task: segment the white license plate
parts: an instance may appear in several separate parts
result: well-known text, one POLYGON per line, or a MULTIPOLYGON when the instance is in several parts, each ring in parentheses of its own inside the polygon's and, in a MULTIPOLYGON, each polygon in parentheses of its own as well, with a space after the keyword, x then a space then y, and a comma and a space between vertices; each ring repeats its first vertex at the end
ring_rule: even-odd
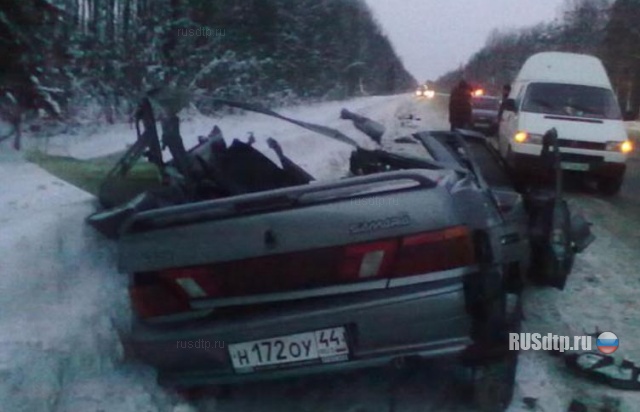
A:
POLYGON ((309 332, 229 345, 229 352, 235 371, 241 373, 252 372, 259 369, 265 369, 300 363, 330 363, 348 360, 349 350, 346 338, 346 332, 344 327, 332 328, 309 332))
POLYGON ((562 169, 576 171, 588 171, 589 169, 589 164, 579 163, 565 162, 561 162, 561 165, 562 169))

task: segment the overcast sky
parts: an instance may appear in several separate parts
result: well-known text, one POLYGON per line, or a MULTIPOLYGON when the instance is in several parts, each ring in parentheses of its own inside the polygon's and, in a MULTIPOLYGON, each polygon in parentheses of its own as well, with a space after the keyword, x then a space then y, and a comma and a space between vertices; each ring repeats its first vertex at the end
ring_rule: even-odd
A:
POLYGON ((565 0, 366 0, 384 31, 388 35, 405 66, 419 82, 433 80, 451 70, 455 69, 483 46, 489 34, 494 28, 503 29, 535 25, 540 22, 553 20, 561 10, 565 0))

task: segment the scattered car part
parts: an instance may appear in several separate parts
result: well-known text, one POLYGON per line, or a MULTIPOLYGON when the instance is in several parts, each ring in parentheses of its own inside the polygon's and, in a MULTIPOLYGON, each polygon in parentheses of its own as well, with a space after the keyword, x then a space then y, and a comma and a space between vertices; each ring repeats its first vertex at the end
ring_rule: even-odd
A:
POLYGON ((569 369, 576 373, 593 381, 606 384, 616 389, 631 390, 640 390, 640 382, 638 379, 640 375, 640 367, 636 366, 633 362, 627 360, 623 360, 617 365, 614 357, 598 352, 583 352, 581 353, 575 353, 565 356, 565 362, 569 369))
POLYGON ((385 132, 384 126, 379 123, 365 117, 349 111, 346 109, 342 109, 341 114, 341 118, 344 119, 351 120, 356 128, 364 133, 368 136, 378 144, 380 144, 383 136, 385 132))

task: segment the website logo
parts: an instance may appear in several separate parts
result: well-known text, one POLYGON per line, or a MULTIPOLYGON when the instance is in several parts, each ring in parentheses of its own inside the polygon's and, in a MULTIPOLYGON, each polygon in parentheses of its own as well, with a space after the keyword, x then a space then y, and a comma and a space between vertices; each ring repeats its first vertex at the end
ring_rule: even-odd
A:
POLYGON ((596 344, 599 351, 605 354, 609 354, 613 353, 617 350, 619 345, 619 341, 617 337, 614 333, 610 332, 602 332, 597 338, 596 344))

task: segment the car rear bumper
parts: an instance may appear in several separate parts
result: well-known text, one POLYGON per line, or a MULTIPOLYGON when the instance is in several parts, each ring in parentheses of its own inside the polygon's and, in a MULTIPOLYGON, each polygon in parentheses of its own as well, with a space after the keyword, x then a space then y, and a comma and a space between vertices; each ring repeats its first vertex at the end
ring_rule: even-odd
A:
POLYGON ((206 319, 184 323, 155 325, 135 324, 132 335, 131 348, 135 357, 158 368, 160 383, 175 386, 186 386, 233 383, 261 380, 267 380, 322 373, 347 371, 360 368, 384 365, 396 359, 417 356, 427 358, 459 354, 472 344, 471 334, 472 320, 467 314, 463 278, 462 274, 456 278, 435 282, 360 294, 356 296, 317 300, 282 308, 272 308, 247 316, 226 316, 216 320, 206 319), (345 326, 349 350, 349 360, 331 363, 304 364, 240 374, 233 369, 228 345, 325 329, 345 326), (191 342, 187 348, 184 342, 191 342))

